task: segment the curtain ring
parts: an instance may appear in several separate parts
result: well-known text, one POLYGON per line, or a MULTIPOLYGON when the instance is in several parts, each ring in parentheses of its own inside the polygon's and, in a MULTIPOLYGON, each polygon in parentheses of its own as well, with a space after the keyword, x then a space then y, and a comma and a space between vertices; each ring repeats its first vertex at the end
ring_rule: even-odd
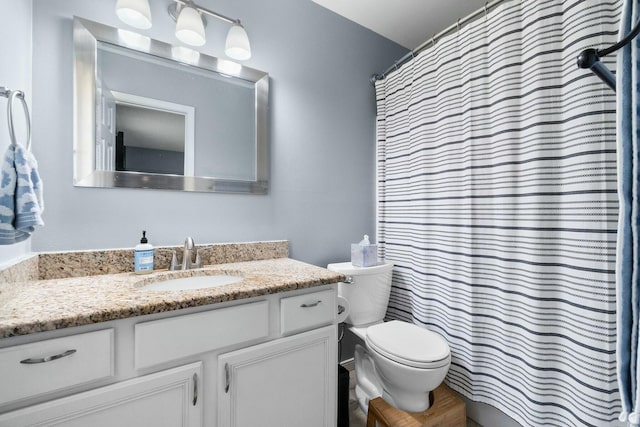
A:
POLYGON ((456 24, 458 34, 460 30, 460 20, 458 17, 456 24))
POLYGON ((435 34, 433 35, 432 36, 431 40, 432 44, 432 48, 435 47, 436 42, 435 39, 435 34))
POLYGON ((13 114, 13 110, 14 102, 15 98, 19 98, 22 103, 23 109, 25 114, 25 118, 27 130, 26 144, 25 145, 27 150, 30 150, 31 146, 31 129, 30 116, 24 93, 18 90, 10 91, 9 92, 7 110, 7 114, 8 128, 11 140, 13 145, 17 147, 18 143, 15 133, 13 114))
POLYGON ((488 5, 489 1, 486 1, 484 7, 485 21, 488 20, 488 5))

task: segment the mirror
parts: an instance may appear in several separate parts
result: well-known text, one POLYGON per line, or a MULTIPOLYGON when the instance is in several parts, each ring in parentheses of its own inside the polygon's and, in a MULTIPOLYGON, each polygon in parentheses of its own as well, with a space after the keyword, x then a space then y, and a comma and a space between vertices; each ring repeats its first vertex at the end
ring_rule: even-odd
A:
POLYGON ((267 133, 268 74, 228 61, 211 57, 183 47, 173 46, 133 33, 74 17, 74 185, 85 187, 114 187, 266 194, 268 180, 267 133))

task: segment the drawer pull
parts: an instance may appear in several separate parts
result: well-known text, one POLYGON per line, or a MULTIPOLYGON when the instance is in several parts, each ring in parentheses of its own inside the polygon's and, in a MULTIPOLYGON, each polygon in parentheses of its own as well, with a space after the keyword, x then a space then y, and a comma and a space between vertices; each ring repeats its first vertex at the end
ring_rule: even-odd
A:
POLYGON ((315 302, 310 304, 304 303, 300 305, 300 307, 305 308, 309 308, 318 306, 318 305, 323 301, 319 300, 315 302))
POLYGON ((228 393, 230 386, 230 371, 229 364, 227 363, 225 363, 225 390, 224 388, 225 393, 228 393))
POLYGON ((198 398, 198 377, 196 373, 194 373, 193 378, 193 400, 192 402, 193 406, 196 406, 198 398))
POLYGON ((25 359, 20 361, 21 364, 38 364, 48 362, 69 356, 75 353, 76 351, 75 349, 71 349, 62 353, 42 358, 31 358, 25 359))

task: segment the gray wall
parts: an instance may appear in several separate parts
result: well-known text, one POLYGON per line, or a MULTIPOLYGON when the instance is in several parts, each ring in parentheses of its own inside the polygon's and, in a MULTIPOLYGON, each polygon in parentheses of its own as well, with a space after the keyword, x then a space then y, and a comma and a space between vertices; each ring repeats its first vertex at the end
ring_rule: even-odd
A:
MULTIPOLYGON (((363 233, 373 235, 375 226, 375 98, 368 76, 383 69, 406 52, 403 48, 307 0, 200 0, 200 4, 226 15, 241 18, 252 42, 253 58, 245 64, 271 73, 270 138, 271 173, 269 195, 263 196, 177 192, 149 190, 73 188, 72 181, 72 15, 116 26, 124 27, 115 17, 113 0, 35 0, 33 6, 33 34, 34 152, 40 160, 40 169, 45 185, 46 227, 37 231, 32 240, 35 251, 130 247, 136 244, 141 229, 146 229, 151 243, 158 245, 179 244, 190 234, 197 243, 289 239, 292 257, 319 265, 349 259, 349 242, 359 241, 363 233)), ((174 24, 165 12, 167 0, 151 0, 153 28, 143 33, 171 44, 175 41, 173 33, 174 24)), ((201 51, 221 58, 227 24, 210 20, 207 29, 208 44, 201 51)))
MULTIPOLYGON (((7 0, 0 0, 0 8, 3 18, 0 28, 0 85, 8 88, 25 92, 28 105, 32 106, 31 53, 32 45, 31 41, 32 9, 32 0, 15 1, 7 0)), ((0 266, 29 253, 31 246, 31 238, 17 244, 4 246, 0 245, 0 266)), ((0 156, 3 156, 10 143, 6 118, 7 99, 0 96, 0 156)), ((25 126, 20 103, 15 103, 15 117, 16 133, 22 143, 25 137, 25 126)))

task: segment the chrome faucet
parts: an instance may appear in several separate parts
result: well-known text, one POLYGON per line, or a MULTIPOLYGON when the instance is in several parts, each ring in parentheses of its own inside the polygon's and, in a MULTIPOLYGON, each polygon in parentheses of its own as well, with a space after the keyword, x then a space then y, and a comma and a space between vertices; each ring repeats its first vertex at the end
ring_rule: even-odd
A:
POLYGON ((181 270, 187 270, 192 268, 191 253, 194 249, 195 245, 193 240, 190 236, 185 239, 183 250, 182 263, 181 270))
POLYGON ((186 237, 183 248, 182 261, 181 265, 178 265, 176 253, 174 250, 169 270, 187 270, 202 267, 202 263, 200 255, 195 246, 194 241, 191 237, 186 237), (192 262, 192 254, 195 250, 196 255, 195 262, 192 262))

